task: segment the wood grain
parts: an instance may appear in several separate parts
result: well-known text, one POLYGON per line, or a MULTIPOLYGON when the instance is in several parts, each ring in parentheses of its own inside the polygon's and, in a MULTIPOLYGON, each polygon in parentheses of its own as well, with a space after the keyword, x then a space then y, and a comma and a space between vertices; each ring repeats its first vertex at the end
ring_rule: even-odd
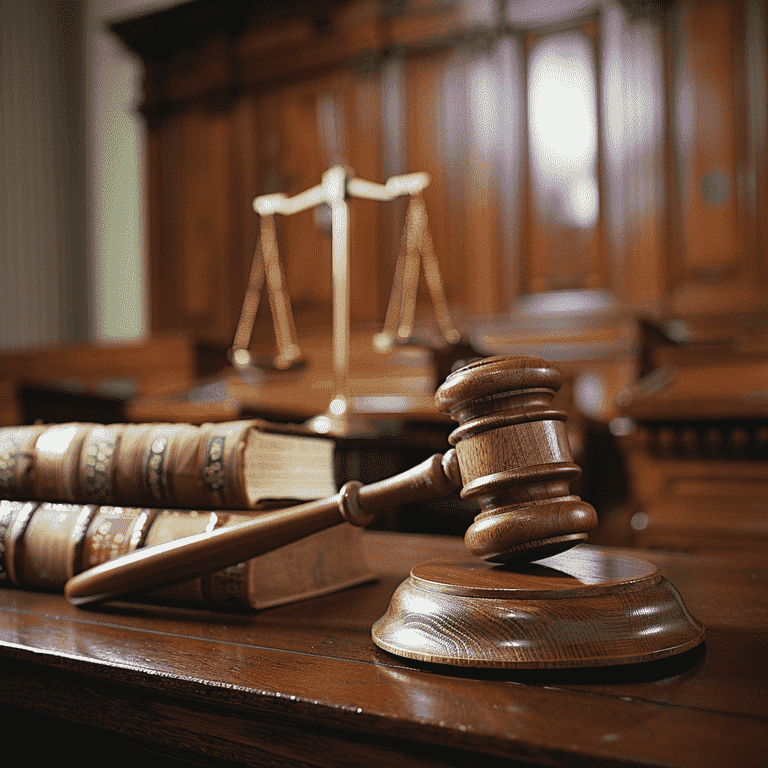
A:
POLYGON ((588 532, 597 526, 596 510, 570 492, 570 483, 581 475, 581 470, 573 461, 565 428, 566 413, 551 407, 552 399, 562 383, 562 374, 556 366, 534 356, 513 355, 506 357, 490 357, 469 364, 451 374, 436 392, 436 404, 441 411, 460 423, 448 439, 456 448, 463 481, 462 498, 477 500, 482 510, 464 536, 469 552, 491 562, 510 563, 536 560, 556 554, 586 540, 588 532))
POLYGON ((698 645, 704 638, 703 628, 690 616, 675 589, 652 564, 605 550, 581 546, 541 561, 512 569, 492 565, 469 558, 431 561, 414 567, 409 578, 396 590, 386 614, 373 627, 372 636, 379 647, 409 659, 462 666, 525 669, 589 667, 636 663, 682 653, 698 645))
POLYGON ((459 539, 366 533, 366 554, 379 582, 332 595, 255 614, 227 615, 169 607, 116 604, 99 613, 78 611, 56 595, 0 589, 0 702, 13 708, 14 725, 49 724, 42 713, 60 725, 45 733, 67 735, 85 764, 98 764, 106 749, 143 749, 146 765, 166 765, 169 756, 204 765, 404 765, 517 766, 630 765, 727 768, 763 766, 768 749, 768 610, 764 597, 768 588, 768 569, 761 563, 642 551, 680 591, 692 613, 707 629, 707 646, 669 659, 601 670, 454 670, 398 659, 376 648, 370 638, 370 626, 385 610, 392 592, 416 562, 462 555, 463 545, 459 539))

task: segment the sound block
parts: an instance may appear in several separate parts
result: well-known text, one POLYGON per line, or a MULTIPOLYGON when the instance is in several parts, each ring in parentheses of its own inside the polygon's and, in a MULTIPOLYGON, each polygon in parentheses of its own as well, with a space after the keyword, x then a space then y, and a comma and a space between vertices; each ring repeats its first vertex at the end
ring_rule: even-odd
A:
POLYGON ((678 592, 662 575, 655 564, 599 547, 580 545, 570 550, 525 566, 510 567, 494 565, 470 556, 451 560, 434 560, 417 566, 394 593, 388 611, 372 628, 373 641, 383 650, 409 659, 468 667, 505 668, 566 668, 628 664, 658 659, 686 651, 704 640, 704 629, 690 616, 678 592))

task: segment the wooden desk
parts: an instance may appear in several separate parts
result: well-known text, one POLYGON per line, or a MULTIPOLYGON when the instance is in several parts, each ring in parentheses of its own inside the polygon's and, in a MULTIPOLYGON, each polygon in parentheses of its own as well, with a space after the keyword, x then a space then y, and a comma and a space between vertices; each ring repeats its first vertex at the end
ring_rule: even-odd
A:
POLYGON ((166 766, 185 760, 201 765, 348 766, 631 765, 658 766, 765 766, 768 756, 768 569, 765 560, 745 563, 683 554, 647 554, 679 589, 692 613, 707 627, 707 644, 680 656, 651 664, 591 671, 518 674, 421 666, 394 658, 374 646, 368 633, 412 563, 463 550, 458 540, 373 532, 366 537, 370 563, 381 576, 378 583, 253 615, 229 615, 117 603, 98 612, 73 609, 59 596, 0 589, 0 699, 7 742, 20 742, 26 760, 56 759, 69 752, 79 765, 103 765, 112 756, 166 766))
MULTIPOLYGON (((337 391, 334 371, 332 338, 329 332, 322 329, 312 331, 304 329, 301 334, 301 347, 306 366, 288 371, 274 371, 258 369, 250 377, 241 376, 229 365, 222 353, 217 365, 211 361, 211 375, 202 377, 194 385, 170 397, 136 397, 126 405, 130 421, 190 421, 219 420, 254 416, 280 421, 302 422, 326 411, 337 391)), ((364 328, 353 331, 350 342, 349 392, 355 412, 372 420, 451 423, 449 419, 434 408, 434 393, 438 383, 429 350, 417 347, 402 347, 385 354, 377 353, 372 346, 373 328, 364 328)), ((275 354, 273 337, 257 340, 252 350, 255 358, 270 362, 275 354)))
POLYGON ((31 423, 38 419, 45 421, 80 420, 99 417, 102 421, 123 420, 123 402, 130 396, 159 397, 191 385, 195 377, 195 349, 192 339, 182 334, 156 336, 140 342, 112 343, 76 343, 52 347, 32 348, 0 354, 0 425, 31 423))

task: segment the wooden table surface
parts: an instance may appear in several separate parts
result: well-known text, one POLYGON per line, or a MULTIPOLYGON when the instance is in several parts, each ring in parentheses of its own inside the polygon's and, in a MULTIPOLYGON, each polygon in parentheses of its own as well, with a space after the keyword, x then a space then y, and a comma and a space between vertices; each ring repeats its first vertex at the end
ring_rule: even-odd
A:
MULTIPOLYGON (((198 381, 195 386, 174 396, 152 397, 136 396, 127 405, 127 414, 130 421, 172 420, 181 421, 222 420, 254 415, 275 420, 302 422, 327 411, 330 402, 338 394, 334 368, 332 340, 327 332, 304 330, 302 334, 302 352, 307 366, 283 372, 258 369, 244 376, 230 367, 198 381)), ((377 353, 372 346, 373 329, 355 329, 350 338, 349 396, 355 413, 373 420, 390 419, 405 421, 452 422, 435 408, 434 395, 437 383, 430 353, 424 348, 413 346, 399 347, 386 354, 377 353)), ((269 361, 274 351, 263 354, 254 351, 255 357, 269 361)))
POLYGON ((187 761, 204 765, 355 766, 622 765, 711 767, 768 765, 768 571, 766 560, 742 562, 678 554, 640 553, 657 564, 681 593, 691 613, 706 626, 706 644, 679 656, 658 662, 593 670, 537 672, 483 671, 421 665, 392 657, 372 644, 369 627, 385 611, 391 594, 412 565, 439 556, 463 553, 460 539, 369 532, 365 539, 370 564, 380 576, 379 581, 339 593, 250 615, 224 614, 187 609, 117 603, 90 612, 71 607, 58 595, 0 589, 0 711, 7 744, 23 739, 27 758, 55 758, 72 751, 78 766, 111 763, 110 754, 165 766, 187 761))

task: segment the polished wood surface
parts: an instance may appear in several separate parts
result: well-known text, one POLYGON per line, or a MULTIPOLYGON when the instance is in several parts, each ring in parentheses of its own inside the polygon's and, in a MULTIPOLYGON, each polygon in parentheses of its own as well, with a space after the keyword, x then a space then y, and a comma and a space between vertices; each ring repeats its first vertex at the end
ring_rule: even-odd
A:
POLYGON ((98 612, 77 610, 57 595, 0 589, 0 691, 5 727, 18 734, 39 725, 49 737, 30 740, 27 754, 51 758, 70 748, 83 765, 96 765, 119 752, 152 765, 168 765, 182 758, 201 765, 382 766, 638 765, 689 768, 759 768, 768 754, 768 570, 764 561, 734 560, 642 551, 681 592, 693 616, 707 628, 706 644, 669 660, 598 670, 505 671, 455 670, 400 659, 377 648, 370 638, 370 626, 384 613, 393 591, 417 562, 462 555, 463 545, 456 539, 369 533, 365 535, 369 563, 380 576, 377 583, 256 614, 227 615, 170 608, 115 604, 98 612))

